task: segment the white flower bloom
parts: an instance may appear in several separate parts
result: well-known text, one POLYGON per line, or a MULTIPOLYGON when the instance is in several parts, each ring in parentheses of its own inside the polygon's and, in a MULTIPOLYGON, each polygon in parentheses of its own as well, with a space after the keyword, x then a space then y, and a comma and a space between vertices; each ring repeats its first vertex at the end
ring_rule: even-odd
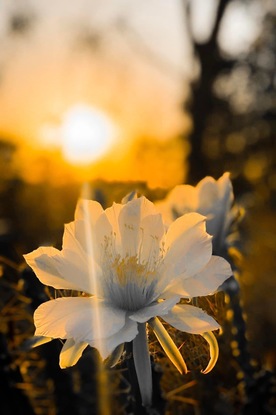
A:
POLYGON ((235 215, 235 213, 232 207, 234 198, 232 184, 228 173, 224 173, 217 181, 213 178, 208 176, 199 182, 196 187, 189 185, 179 185, 172 189, 164 200, 155 204, 162 213, 166 223, 169 224, 178 217, 188 212, 197 212, 205 216, 207 221, 206 226, 207 232, 213 236, 213 249, 215 253, 220 254, 224 250, 226 243, 226 239, 235 215))
MULTIPOLYGON (((35 336, 66 339, 60 358, 61 367, 65 367, 76 363, 87 345, 97 348, 104 360, 122 343, 133 341, 133 352, 143 403, 149 405, 151 398, 149 359, 145 371, 141 370, 141 356, 146 356, 147 350, 143 345, 145 337, 145 323, 150 321, 165 350, 170 341, 164 334, 156 317, 160 317, 175 328, 189 333, 202 334, 219 328, 218 323, 200 308, 187 304, 177 304, 181 298, 188 298, 212 294, 233 273, 227 261, 220 257, 212 256, 212 241, 205 229, 205 218, 197 213, 190 213, 176 219, 166 230, 161 215, 152 203, 142 196, 125 204, 115 204, 110 208, 103 210, 100 204, 94 201, 82 200, 78 203, 74 222, 65 225, 62 251, 49 247, 41 247, 24 257, 42 283, 58 289, 79 290, 87 296, 59 298, 45 302, 35 311, 34 318, 36 328, 35 336), (139 379, 143 374, 147 377, 148 383, 139 379)), ((185 364, 178 350, 172 349, 170 359, 185 372, 185 364)))

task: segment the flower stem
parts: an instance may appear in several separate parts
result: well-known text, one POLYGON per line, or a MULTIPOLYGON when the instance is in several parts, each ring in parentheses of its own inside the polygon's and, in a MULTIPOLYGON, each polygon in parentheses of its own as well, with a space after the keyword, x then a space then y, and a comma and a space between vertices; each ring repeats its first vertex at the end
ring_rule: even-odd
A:
POLYGON ((125 342, 125 348, 127 356, 126 361, 127 369, 127 378, 130 384, 131 388, 131 395, 128 400, 128 405, 126 408, 126 413, 136 415, 146 415, 145 408, 142 406, 141 397, 135 368, 133 356, 133 342, 125 342))
POLYGON ((146 407, 151 406, 152 400, 152 374, 150 358, 148 346, 148 342, 146 330, 146 323, 138 323, 138 334, 133 341, 133 355, 135 368, 140 391, 142 401, 142 405, 146 407))
MULTIPOLYGON (((156 371, 154 365, 152 365, 152 357, 150 361, 152 374, 152 401, 151 406, 144 406, 144 404, 141 397, 142 393, 141 393, 134 361, 133 350, 133 342, 125 343, 125 348, 127 356, 125 363, 127 366, 127 378, 130 383, 131 387, 131 394, 134 399, 128 399, 129 405, 126 413, 130 413, 134 415, 149 415, 147 414, 164 415, 165 411, 166 402, 163 397, 161 391, 160 384, 160 380, 162 376, 160 370, 156 371)), ((143 382, 145 382, 145 372, 143 369, 143 382)), ((144 370, 144 368, 144 361, 143 366, 144 370)))

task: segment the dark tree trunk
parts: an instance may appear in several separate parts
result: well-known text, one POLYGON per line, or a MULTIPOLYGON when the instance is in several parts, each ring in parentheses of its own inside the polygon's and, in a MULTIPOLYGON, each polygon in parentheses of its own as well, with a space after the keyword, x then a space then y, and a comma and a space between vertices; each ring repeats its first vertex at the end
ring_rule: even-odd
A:
POLYGON ((220 54, 217 37, 221 22, 228 3, 232 0, 220 0, 213 29, 210 37, 207 42, 202 44, 194 41, 194 47, 195 55, 199 62, 200 68, 200 76, 191 86, 191 98, 186 108, 189 112, 192 120, 193 128, 189 138, 191 147, 191 151, 188 160, 189 164, 189 168, 187 181, 192 184, 197 182, 208 174, 208 165, 204 156, 203 149, 203 139, 209 117, 212 112, 214 105, 214 100, 213 87, 214 81, 221 70, 232 66, 234 62, 224 59, 220 54))

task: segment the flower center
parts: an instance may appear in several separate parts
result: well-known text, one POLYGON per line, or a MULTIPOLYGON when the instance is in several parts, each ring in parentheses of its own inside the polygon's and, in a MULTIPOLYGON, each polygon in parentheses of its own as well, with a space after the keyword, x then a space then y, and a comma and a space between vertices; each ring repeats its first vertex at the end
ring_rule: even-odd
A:
POLYGON ((157 281, 157 274, 156 270, 149 270, 148 264, 141 264, 136 256, 121 258, 118 255, 113 262, 111 267, 108 267, 108 275, 106 275, 105 296, 111 303, 122 309, 130 311, 135 311, 150 304, 154 300, 155 288, 157 281))

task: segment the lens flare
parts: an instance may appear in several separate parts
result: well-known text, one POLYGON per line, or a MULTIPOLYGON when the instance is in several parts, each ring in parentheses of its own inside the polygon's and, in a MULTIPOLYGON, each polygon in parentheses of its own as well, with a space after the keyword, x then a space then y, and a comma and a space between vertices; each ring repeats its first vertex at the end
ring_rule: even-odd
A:
POLYGON ((73 164, 89 164, 103 156, 111 148, 114 143, 115 137, 115 128, 111 120, 101 111, 85 105, 77 105, 69 110, 65 115, 61 127, 62 149, 63 155, 66 160, 73 164))

